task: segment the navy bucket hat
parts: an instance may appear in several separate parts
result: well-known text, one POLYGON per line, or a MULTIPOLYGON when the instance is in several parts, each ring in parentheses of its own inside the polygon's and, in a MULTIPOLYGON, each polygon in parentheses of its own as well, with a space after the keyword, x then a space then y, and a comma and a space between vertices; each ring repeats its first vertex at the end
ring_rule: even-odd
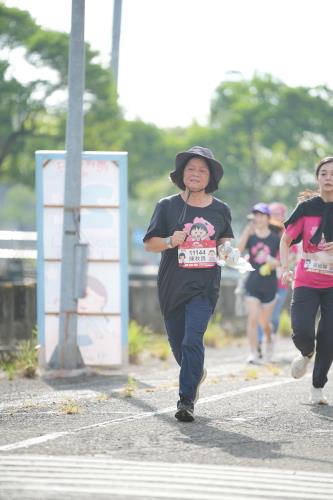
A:
POLYGON ((222 177, 224 172, 221 163, 216 160, 211 150, 200 146, 194 146, 189 149, 176 155, 175 163, 176 169, 170 173, 170 178, 174 184, 184 191, 185 187, 183 180, 183 173, 185 166, 190 159, 194 157, 199 157, 204 159, 207 161, 210 171, 210 179, 207 187, 206 188, 206 192, 212 192, 218 190, 218 184, 222 177))

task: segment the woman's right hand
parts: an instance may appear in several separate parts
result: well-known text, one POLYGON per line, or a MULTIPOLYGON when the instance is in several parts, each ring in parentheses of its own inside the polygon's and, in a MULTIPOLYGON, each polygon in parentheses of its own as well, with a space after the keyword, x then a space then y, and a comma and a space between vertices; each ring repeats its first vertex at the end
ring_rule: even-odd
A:
POLYGON ((183 243, 186 239, 187 237, 187 233, 184 231, 176 231, 172 234, 171 239, 171 243, 172 247, 176 247, 183 243))

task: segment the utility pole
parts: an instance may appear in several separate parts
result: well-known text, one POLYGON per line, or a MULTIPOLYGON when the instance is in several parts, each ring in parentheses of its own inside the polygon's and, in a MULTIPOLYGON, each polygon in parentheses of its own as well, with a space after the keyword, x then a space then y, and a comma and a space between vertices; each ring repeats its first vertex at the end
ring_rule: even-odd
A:
POLYGON ((111 69, 113 77, 114 82, 117 90, 118 80, 119 53, 119 52, 121 25, 122 0, 114 0, 113 17, 112 41, 111 62, 111 69))
POLYGON ((85 83, 85 57, 84 32, 85 0, 72 0, 72 10, 68 75, 68 111, 66 133, 66 150, 65 173, 63 234, 62 243, 61 287, 60 302, 59 331, 59 340, 50 362, 50 367, 58 369, 75 369, 84 366, 83 360, 77 344, 77 300, 83 294, 78 291, 78 284, 82 275, 82 266, 86 263, 82 257, 82 247, 80 243, 80 213, 81 191, 81 164, 83 144, 83 98, 85 83))

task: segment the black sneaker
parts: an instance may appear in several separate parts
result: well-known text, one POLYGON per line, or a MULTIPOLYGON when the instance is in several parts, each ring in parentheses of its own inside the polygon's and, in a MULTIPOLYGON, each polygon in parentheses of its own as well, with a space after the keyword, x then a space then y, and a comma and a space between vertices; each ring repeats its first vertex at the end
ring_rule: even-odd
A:
POLYGON ((182 399, 177 402, 177 411, 175 414, 175 419, 176 417, 179 421, 186 422, 192 422, 194 419, 194 407, 193 403, 183 399, 182 399))

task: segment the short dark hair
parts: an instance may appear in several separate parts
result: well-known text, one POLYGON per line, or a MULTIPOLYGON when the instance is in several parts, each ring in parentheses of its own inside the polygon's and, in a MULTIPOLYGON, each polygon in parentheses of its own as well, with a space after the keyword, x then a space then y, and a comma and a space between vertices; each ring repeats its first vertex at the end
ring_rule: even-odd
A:
POLYGON ((183 190, 187 189, 186 188, 183 179, 184 170, 188 162, 193 158, 199 158, 205 161, 209 169, 209 181, 205 189, 205 193, 212 193, 218 189, 218 183, 215 178, 213 171, 210 165, 209 160, 207 160, 201 156, 197 155, 193 155, 188 159, 186 163, 173 174, 172 182, 178 187, 183 190))

